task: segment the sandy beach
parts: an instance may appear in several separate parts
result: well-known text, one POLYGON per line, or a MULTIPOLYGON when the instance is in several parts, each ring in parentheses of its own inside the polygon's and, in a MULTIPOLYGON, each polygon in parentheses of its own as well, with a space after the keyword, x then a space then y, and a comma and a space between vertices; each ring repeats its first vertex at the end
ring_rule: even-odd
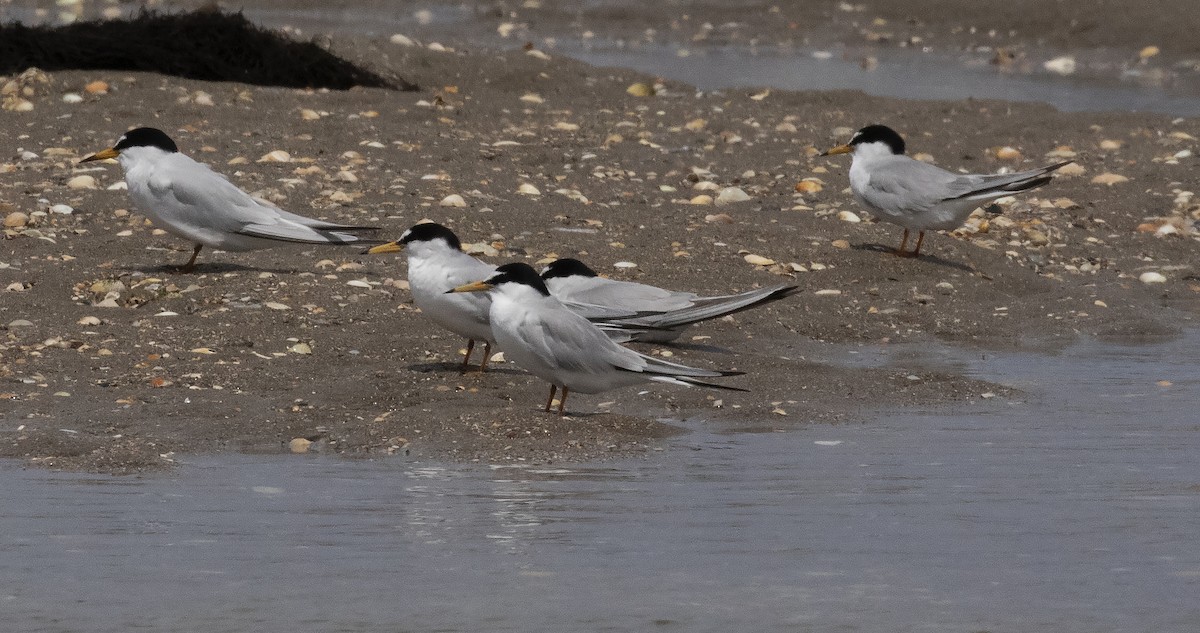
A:
MULTIPOLYGON (((1177 71, 1200 45, 1180 34, 1184 20, 1085 20, 1109 3, 1080 3, 1028 22, 1014 8, 932 1, 876 3, 861 11, 819 7, 806 14, 685 7, 615 15, 580 14, 555 1, 494 19, 531 30, 494 48, 411 33, 412 47, 381 37, 332 37, 330 49, 358 63, 418 83, 421 92, 295 90, 116 71, 31 72, 17 79, 33 109, 0 113, 10 150, 0 159, 0 214, 5 220, 0 269, 0 455, 55 468, 125 473, 170 466, 175 454, 227 451, 286 451, 293 438, 308 438, 312 449, 362 457, 399 453, 440 459, 555 462, 651 453, 679 419, 717 419, 753 430, 862 421, 875 412, 913 406, 984 407, 1018 393, 1006 386, 916 367, 851 367, 838 357, 854 347, 939 340, 972 348, 1053 351, 1081 338, 1164 340, 1193 325, 1200 308, 1200 273, 1196 272, 1199 121, 1153 113, 1061 113, 1046 105, 974 100, 935 102, 878 98, 855 92, 793 92, 753 88, 698 93, 693 87, 620 69, 588 67, 543 45, 547 32, 627 38, 649 23, 665 41, 689 41, 695 22, 742 21, 737 31, 773 41, 871 42, 871 29, 946 49, 978 45, 967 21, 1001 33, 988 41, 1040 56, 1078 48, 1137 64, 1145 46, 1164 43, 1164 52, 1143 61, 1177 71), (689 364, 748 372, 729 383, 752 391, 735 393, 658 386, 573 398, 568 419, 544 414, 545 384, 507 362, 482 375, 457 372, 463 341, 423 319, 408 295, 403 257, 362 255, 357 248, 287 246, 250 253, 203 252, 194 274, 179 273, 191 245, 157 230, 132 208, 117 163, 76 164, 136 125, 162 128, 187 154, 227 175, 238 186, 294 212, 338 222, 378 225, 391 240, 422 218, 448 224, 483 260, 539 262, 577 256, 608 276, 711 295, 792 282, 804 290, 793 298, 692 329, 674 346, 639 345, 638 350, 689 364), (919 260, 891 256, 902 231, 858 209, 848 190, 849 157, 817 156, 868 123, 884 122, 905 135, 911 153, 949 169, 976 172, 1026 169, 1070 158, 1077 165, 1040 190, 1000 203, 1000 215, 977 213, 960 232, 928 235, 919 260), (747 200, 717 205, 719 194, 737 189, 747 200)), ((1194 10, 1187 2, 1163 2, 1155 15, 1194 10)))

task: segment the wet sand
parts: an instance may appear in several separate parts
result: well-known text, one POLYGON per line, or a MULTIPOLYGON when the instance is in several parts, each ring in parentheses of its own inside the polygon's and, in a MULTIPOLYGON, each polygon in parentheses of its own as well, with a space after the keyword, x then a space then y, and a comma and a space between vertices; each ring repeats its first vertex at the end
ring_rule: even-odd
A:
MULTIPOLYGON (((1008 388, 920 367, 852 368, 833 357, 849 346, 939 339, 983 349, 1053 351, 1082 336, 1162 339, 1193 323, 1200 304, 1195 259, 1196 121, 1144 114, 1062 114, 1046 106, 982 101, 927 102, 874 98, 860 94, 741 90, 707 93, 667 81, 652 98, 632 96, 627 87, 654 80, 625 70, 589 67, 554 54, 531 56, 518 48, 440 51, 363 38, 334 39, 335 50, 372 67, 399 72, 427 89, 417 94, 373 89, 341 93, 268 88, 121 72, 62 72, 30 80, 34 110, 0 115, 13 147, 0 164, 0 215, 29 214, 29 224, 6 228, 0 251, 0 454, 51 467, 121 472, 168 466, 174 454, 230 450, 281 451, 296 436, 315 439, 313 449, 368 456, 395 453, 459 460, 577 461, 653 450, 678 418, 710 419, 754 429, 864 420, 874 412, 902 407, 978 407, 1008 388), (495 263, 577 255, 608 275, 709 294, 794 282, 805 290, 797 297, 689 331, 679 347, 641 346, 681 362, 749 372, 729 384, 753 389, 745 394, 661 387, 574 398, 568 420, 541 413, 546 385, 507 363, 483 376, 456 371, 463 342, 420 317, 406 291, 402 258, 361 256, 356 249, 289 247, 243 254, 203 252, 195 274, 179 274, 191 246, 151 228, 130 206, 117 164, 74 164, 138 124, 161 127, 189 154, 230 176, 233 182, 294 212, 341 222, 377 224, 392 238, 423 217, 446 223, 495 263), (885 122, 905 134, 911 149, 948 168, 981 171, 1027 168, 1072 156, 1083 170, 1002 205, 1003 214, 953 235, 930 234, 920 260, 892 257, 901 230, 891 225, 838 219, 845 210, 869 220, 846 192, 849 158, 815 155, 870 122, 885 122), (721 206, 693 204, 698 180, 742 189, 751 200, 721 206), (67 186, 79 174, 94 177, 96 189, 67 186), (96 79, 110 83, 107 95, 83 92, 96 79), (289 153, 290 162, 260 161, 276 149, 289 153), (451 193, 463 196, 466 207, 441 206, 451 193), (1111 185, 1092 182, 1107 173, 1128 179, 1111 185), (752 266, 745 255, 768 257, 775 265, 752 266), (539 188, 541 196, 517 193, 524 182, 539 188), (1162 284, 1140 281, 1146 272, 1162 274, 1162 284), (82 103, 64 103, 65 93, 81 94, 82 103)), ((1130 33, 1117 46, 1146 41, 1160 32, 1130 33)), ((936 21, 928 36, 955 42, 936 21)), ((1054 43, 1055 29, 1030 41, 1054 43)))

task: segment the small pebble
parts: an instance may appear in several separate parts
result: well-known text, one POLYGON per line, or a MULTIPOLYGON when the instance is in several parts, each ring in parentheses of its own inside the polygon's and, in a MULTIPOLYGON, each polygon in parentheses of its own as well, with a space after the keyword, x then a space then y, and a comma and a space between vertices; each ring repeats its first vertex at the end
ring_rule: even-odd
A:
POLYGON ((442 199, 439 203, 440 206, 447 207, 466 207, 467 204, 464 198, 458 194, 451 194, 442 199))
POLYGON ((1157 272, 1152 271, 1143 273, 1139 276, 1139 280, 1143 283, 1151 284, 1152 283, 1164 283, 1168 280, 1165 276, 1157 272))

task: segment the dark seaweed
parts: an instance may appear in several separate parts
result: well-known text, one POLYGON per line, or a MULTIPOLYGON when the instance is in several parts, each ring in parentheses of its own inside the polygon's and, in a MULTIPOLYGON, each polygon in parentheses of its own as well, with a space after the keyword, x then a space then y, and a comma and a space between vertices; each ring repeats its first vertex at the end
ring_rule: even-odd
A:
POLYGON ((129 19, 80 22, 59 27, 0 24, 0 75, 15 74, 33 66, 47 71, 72 69, 148 71, 208 81, 232 81, 258 85, 345 90, 357 86, 412 90, 418 87, 400 78, 388 79, 333 54, 314 43, 296 41, 285 35, 253 24, 241 14, 206 10, 187 13, 166 14, 144 11, 129 19))

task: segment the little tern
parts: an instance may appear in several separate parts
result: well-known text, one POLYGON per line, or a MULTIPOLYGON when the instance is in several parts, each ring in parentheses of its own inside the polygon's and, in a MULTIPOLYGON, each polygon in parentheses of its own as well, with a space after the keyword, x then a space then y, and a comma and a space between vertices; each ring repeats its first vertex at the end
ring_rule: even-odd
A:
POLYGON ((645 284, 604 278, 578 259, 562 258, 550 263, 541 276, 553 296, 561 301, 604 306, 646 315, 624 319, 609 319, 607 323, 628 327, 621 330, 606 332, 619 341, 668 342, 678 339, 687 325, 732 314, 778 300, 799 292, 799 286, 783 285, 753 290, 733 295, 702 297, 692 293, 668 290, 645 284), (637 331, 634 326, 643 326, 648 329, 637 331))
POLYGON ((230 251, 245 251, 269 248, 285 243, 332 245, 378 242, 357 236, 353 232, 377 230, 377 227, 343 225, 309 218, 288 212, 250 196, 215 171, 179 152, 177 145, 166 133, 154 128, 143 127, 131 130, 120 137, 114 146, 81 159, 80 163, 115 158, 123 168, 130 197, 152 223, 177 236, 194 243, 193 254, 181 270, 186 273, 192 271, 203 246, 230 251))
POLYGON ((905 142, 899 134, 884 125, 870 125, 857 131, 847 144, 833 147, 820 155, 825 156, 853 153, 849 176, 852 193, 859 204, 882 220, 904 227, 903 240, 895 253, 901 256, 918 257, 926 230, 951 230, 960 227, 973 210, 995 199, 1037 188, 1051 181, 1050 173, 1074 161, 1066 161, 1035 169, 1007 174, 957 174, 905 156, 905 142), (905 251, 911 229, 919 232, 917 243, 912 253, 905 251))
POLYGON ((486 371, 493 340, 488 314, 491 301, 487 294, 447 294, 447 290, 471 281, 488 278, 494 274, 495 266, 481 261, 463 252, 460 240, 452 230, 438 223, 427 222, 414 225, 403 233, 400 239, 370 248, 366 253, 377 254, 405 251, 408 264, 408 279, 414 302, 422 312, 443 328, 468 339, 467 349, 461 369, 466 372, 476 341, 484 341, 484 357, 479 371, 486 371))
POLYGON ((446 292, 452 294, 489 291, 491 298, 489 313, 492 332, 497 343, 511 360, 531 373, 551 383, 551 392, 544 411, 549 412, 557 388, 562 390, 558 411, 563 416, 568 394, 573 391, 590 394, 652 381, 687 386, 696 386, 743 391, 738 388, 702 382, 700 378, 740 375, 745 372, 705 370, 681 365, 638 353, 617 344, 586 318, 575 313, 553 297, 543 280, 532 267, 522 262, 501 265, 489 278, 455 287, 446 292))

